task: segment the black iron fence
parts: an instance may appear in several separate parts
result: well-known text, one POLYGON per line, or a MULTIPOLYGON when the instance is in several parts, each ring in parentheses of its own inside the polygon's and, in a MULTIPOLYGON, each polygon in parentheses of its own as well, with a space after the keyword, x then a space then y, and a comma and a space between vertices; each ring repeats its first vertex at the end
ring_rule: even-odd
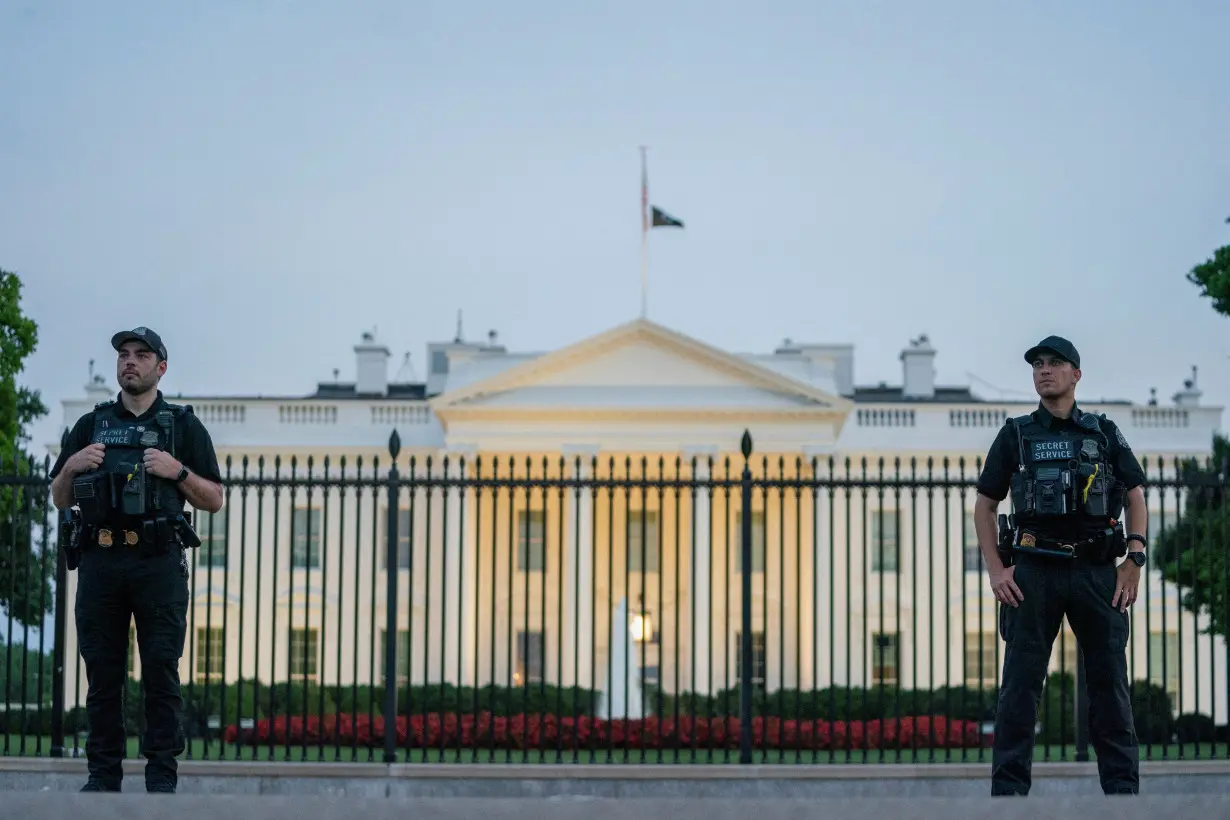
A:
MULTIPOLYGON (((224 508, 218 514, 193 513, 202 546, 189 554, 191 603, 182 669, 188 758, 490 762, 924 762, 988 760, 1004 644, 972 523, 978 462, 943 459, 808 459, 753 455, 749 436, 740 452, 660 458, 594 456, 488 458, 404 454, 395 433, 385 458, 226 458, 224 508)), ((1130 619, 1129 670, 1142 758, 1230 757, 1226 640, 1230 534, 1225 466, 1147 462, 1152 558, 1130 619)), ((5 607, 3 755, 83 755, 86 682, 73 623, 74 577, 59 559, 45 463, 29 462, 0 474, 5 550, 0 586, 5 607)), ((1090 755, 1080 655, 1066 622, 1056 640, 1038 720, 1038 760, 1082 759, 1090 755)), ((140 650, 132 631, 126 716, 135 756, 142 724, 140 650)))

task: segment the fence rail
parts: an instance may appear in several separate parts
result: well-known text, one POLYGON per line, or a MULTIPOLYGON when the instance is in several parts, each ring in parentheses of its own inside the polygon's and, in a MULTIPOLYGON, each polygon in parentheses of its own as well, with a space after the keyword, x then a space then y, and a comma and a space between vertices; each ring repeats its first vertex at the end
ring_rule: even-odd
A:
MULTIPOLYGON (((438 457, 402 454, 395 433, 386 458, 226 459, 224 510, 193 515, 202 546, 189 554, 190 620, 181 668, 189 758, 488 762, 925 762, 987 760, 1002 660, 998 607, 988 588, 972 520, 978 462, 892 459, 851 461, 752 455, 749 435, 738 453, 700 458, 584 457, 438 457)), ((1129 670, 1141 755, 1148 759, 1230 757, 1226 592, 1230 585, 1226 466, 1145 463, 1152 555, 1131 620, 1129 670)), ((3 755, 83 755, 85 682, 72 615, 76 580, 59 557, 46 468, 31 461, 0 474, 0 522, 9 546, 0 575, 6 615, 3 755)), ((1089 753, 1082 663, 1067 622, 1057 637, 1038 723, 1038 760, 1086 759, 1089 753)), ((142 725, 140 646, 131 632, 126 718, 135 755, 142 725)))

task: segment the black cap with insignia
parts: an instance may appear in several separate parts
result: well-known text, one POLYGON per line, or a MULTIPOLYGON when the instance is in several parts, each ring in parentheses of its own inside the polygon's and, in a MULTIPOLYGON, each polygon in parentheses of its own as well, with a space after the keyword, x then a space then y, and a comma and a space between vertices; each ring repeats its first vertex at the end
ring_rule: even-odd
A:
POLYGON ((1080 356, 1076 349, 1071 342, 1060 336, 1050 335, 1024 353, 1025 362, 1032 364, 1037 355, 1042 352, 1051 352, 1071 363, 1075 368, 1080 368, 1080 356))
POLYGON ((163 360, 167 360, 167 350, 159 335, 148 327, 137 327, 132 330, 122 331, 114 335, 111 340, 113 347, 118 351, 125 342, 132 341, 137 341, 146 345, 163 360))

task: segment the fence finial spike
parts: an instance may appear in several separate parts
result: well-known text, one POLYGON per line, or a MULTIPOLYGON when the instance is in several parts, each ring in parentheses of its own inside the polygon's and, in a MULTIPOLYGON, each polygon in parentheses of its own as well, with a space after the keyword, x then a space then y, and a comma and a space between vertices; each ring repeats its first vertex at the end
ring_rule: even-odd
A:
POLYGON ((741 450, 745 459, 750 457, 753 449, 753 444, 751 435, 749 430, 745 429, 741 441, 741 450))
POLYGON ((395 427, 390 436, 388 447, 390 455, 395 461, 400 453, 401 445, 401 440, 398 432, 395 427))

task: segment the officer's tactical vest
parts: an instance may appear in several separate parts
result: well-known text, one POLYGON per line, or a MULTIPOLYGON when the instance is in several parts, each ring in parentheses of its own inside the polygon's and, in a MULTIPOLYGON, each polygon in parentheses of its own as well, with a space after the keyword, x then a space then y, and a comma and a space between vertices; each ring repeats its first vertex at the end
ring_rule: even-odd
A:
POLYGON ((1082 413, 1077 422, 1079 429, 1049 430, 1028 414, 1008 421, 1016 430, 1020 465, 1011 480, 1011 492, 1017 523, 1022 524, 1087 524, 1103 526, 1120 517, 1123 499, 1109 459, 1109 442, 1099 423, 1103 417, 1090 413, 1082 413))
POLYGON ((167 404, 150 419, 139 420, 129 416, 119 417, 115 400, 96 404, 91 442, 104 444, 104 459, 100 468, 74 480, 74 495, 81 509, 83 521, 88 524, 116 524, 176 515, 183 511, 184 501, 175 482, 148 474, 143 467, 144 452, 148 447, 179 453, 180 429, 185 415, 192 412, 191 406, 167 404))

